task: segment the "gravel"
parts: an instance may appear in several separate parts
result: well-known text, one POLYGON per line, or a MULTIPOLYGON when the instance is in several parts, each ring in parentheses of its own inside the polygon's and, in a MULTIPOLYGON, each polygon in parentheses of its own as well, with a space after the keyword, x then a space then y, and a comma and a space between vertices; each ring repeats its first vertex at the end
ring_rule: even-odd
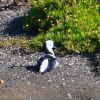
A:
MULTIPOLYGON (((27 89, 27 86, 31 86, 33 84, 37 85, 44 89, 49 86, 57 89, 61 89, 62 88, 67 90, 67 96, 71 99, 73 98, 70 93, 74 94, 74 98, 79 99, 79 98, 83 98, 79 100, 88 100, 90 99, 86 99, 82 93, 82 97, 81 96, 72 92, 77 90, 84 93, 84 91, 92 91, 92 95, 94 95, 94 92, 95 92, 97 96, 96 98, 95 97, 90 95, 89 97, 85 96, 88 98, 94 98, 94 100, 98 100, 100 99, 95 99, 98 98, 99 98, 100 88, 98 88, 98 86, 100 83, 100 78, 94 77, 94 72, 91 72, 92 69, 90 68, 94 67, 93 62, 95 55, 93 54, 73 54, 57 55, 57 59, 59 63, 59 66, 55 69, 50 72, 46 73, 47 74, 42 75, 39 73, 35 73, 34 70, 34 66, 35 66, 37 61, 42 54, 43 56, 43 52, 38 52, 26 54, 25 53, 22 57, 19 52, 19 54, 15 54, 12 49, 0 49, 0 78, 4 79, 7 83, 11 84, 15 84, 14 81, 20 81, 27 85, 26 86, 27 89), (96 92, 94 91, 92 90, 94 89, 96 89, 96 92)), ((63 97, 65 96, 66 99, 66 95, 63 96, 63 97)), ((63 95, 62 93, 61 95, 63 95)), ((36 100, 38 100, 37 98, 36 100)))

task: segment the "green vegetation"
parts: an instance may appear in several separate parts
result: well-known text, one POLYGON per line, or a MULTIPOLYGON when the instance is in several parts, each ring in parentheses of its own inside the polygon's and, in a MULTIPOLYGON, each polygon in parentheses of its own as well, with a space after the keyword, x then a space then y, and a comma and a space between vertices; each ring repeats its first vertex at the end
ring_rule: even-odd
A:
POLYGON ((0 41, 0 48, 5 47, 3 48, 8 48, 14 46, 21 47, 25 49, 26 51, 27 52, 31 50, 29 46, 29 41, 28 37, 22 36, 20 35, 18 36, 6 39, 4 39, 2 40, 1 36, 0 38, 2 41, 0 41))
POLYGON ((100 45, 100 4, 99 0, 53 0, 30 0, 29 1, 32 6, 32 7, 28 13, 28 16, 25 16, 23 19, 23 29, 28 32, 33 32, 31 31, 37 30, 39 33, 39 35, 35 37, 30 41, 29 46, 35 50, 39 50, 42 48, 43 44, 44 41, 49 39, 53 40, 58 48, 58 51, 78 52, 94 52, 100 45))

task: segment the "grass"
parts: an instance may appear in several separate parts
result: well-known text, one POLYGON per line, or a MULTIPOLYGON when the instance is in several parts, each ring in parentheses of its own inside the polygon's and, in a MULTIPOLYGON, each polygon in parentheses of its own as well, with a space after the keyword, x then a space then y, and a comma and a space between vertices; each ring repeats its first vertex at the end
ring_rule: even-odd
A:
MULTIPOLYGON (((0 43, 0 48, 7 48, 15 46, 24 48, 26 51, 27 53, 30 49, 30 48, 28 44, 29 42, 29 38, 26 36, 22 36, 20 35, 18 36, 6 39, 3 39, 0 43)), ((3 38, 1 37, 0 37, 1 40, 3 38)))

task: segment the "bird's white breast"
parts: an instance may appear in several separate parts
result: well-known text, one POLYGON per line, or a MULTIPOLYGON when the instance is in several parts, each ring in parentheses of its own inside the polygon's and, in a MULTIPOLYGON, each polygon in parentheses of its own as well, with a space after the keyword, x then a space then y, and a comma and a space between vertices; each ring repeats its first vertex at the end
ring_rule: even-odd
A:
POLYGON ((45 71, 48 66, 48 59, 44 59, 46 60, 43 60, 42 64, 41 62, 40 71, 41 73, 45 71))

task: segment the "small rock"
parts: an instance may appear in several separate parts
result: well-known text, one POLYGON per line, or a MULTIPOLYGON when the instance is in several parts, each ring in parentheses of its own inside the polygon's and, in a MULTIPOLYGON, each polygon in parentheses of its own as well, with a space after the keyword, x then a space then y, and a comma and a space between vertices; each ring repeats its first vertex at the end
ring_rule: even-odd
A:
POLYGON ((31 83, 32 82, 27 82, 27 85, 30 85, 31 83))
POLYGON ((4 84, 5 82, 4 81, 0 79, 0 84, 4 84))
POLYGON ((70 99, 73 98, 70 93, 67 93, 67 94, 70 99))
POLYGON ((61 85, 62 87, 65 86, 65 83, 62 83, 61 85))

